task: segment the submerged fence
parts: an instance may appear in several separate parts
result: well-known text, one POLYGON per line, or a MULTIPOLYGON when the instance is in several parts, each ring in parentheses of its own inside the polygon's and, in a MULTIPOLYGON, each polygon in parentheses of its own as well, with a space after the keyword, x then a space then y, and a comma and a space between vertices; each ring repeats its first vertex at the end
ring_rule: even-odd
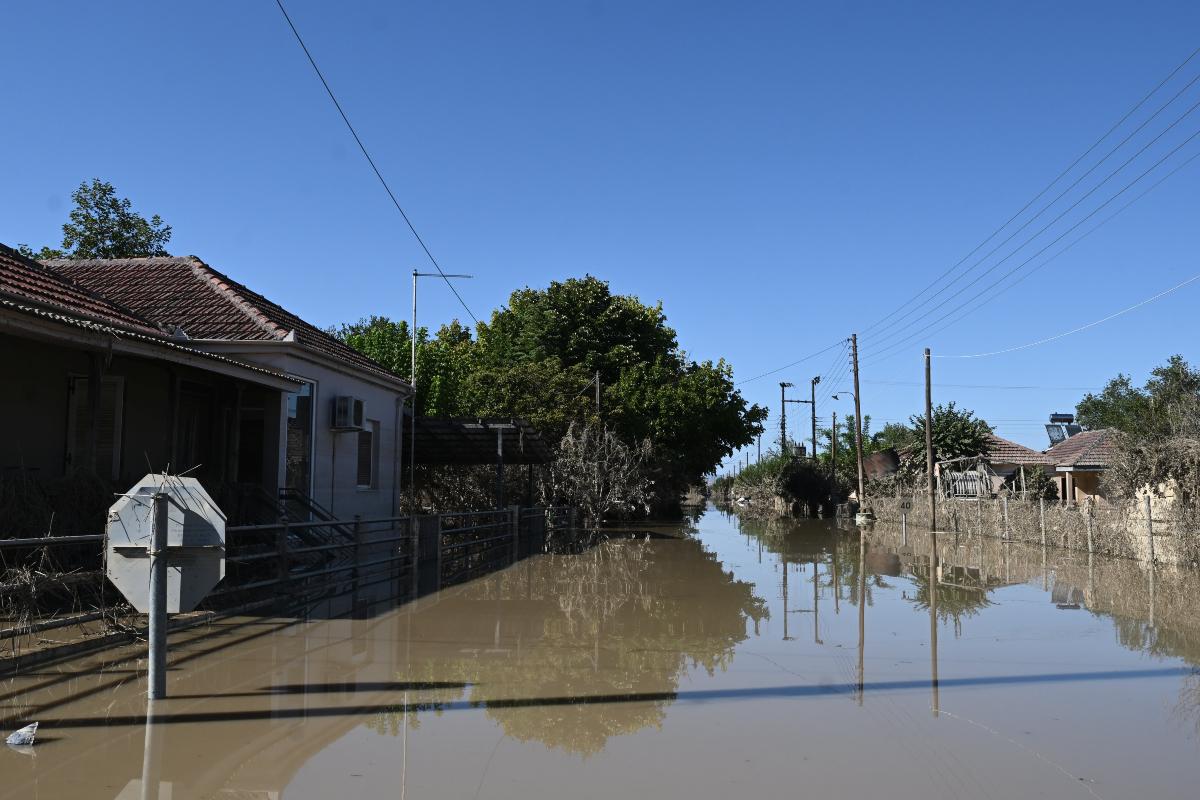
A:
MULTIPOLYGON (((1182 525, 1164 513, 1158 502, 1133 502, 1117 505, 1089 501, 1073 506, 1065 506, 1055 501, 1029 500, 1003 496, 998 498, 938 498, 936 509, 937 530, 969 537, 977 536, 1029 543, 1075 551, 1099 553, 1117 557, 1189 565, 1200 559, 1200 530, 1182 525)), ((910 501, 913 507, 907 512, 907 526, 915 530, 929 530, 928 497, 916 495, 909 497, 872 499, 871 506, 879 520, 899 524, 901 520, 901 501, 910 501)))
MULTIPOLYGON (((566 507, 511 508, 505 510, 428 515, 296 522, 284 519, 276 523, 226 527, 226 576, 201 604, 201 611, 228 613, 290 603, 320 595, 355 591, 368 603, 389 599, 410 600, 483 575, 550 549, 557 538, 574 538, 575 509, 566 507)), ((121 618, 134 614, 105 579, 105 535, 84 535, 0 540, 0 556, 5 576, 0 582, 0 661, 46 643, 40 633, 79 625, 77 634, 84 639, 132 629, 121 618)))

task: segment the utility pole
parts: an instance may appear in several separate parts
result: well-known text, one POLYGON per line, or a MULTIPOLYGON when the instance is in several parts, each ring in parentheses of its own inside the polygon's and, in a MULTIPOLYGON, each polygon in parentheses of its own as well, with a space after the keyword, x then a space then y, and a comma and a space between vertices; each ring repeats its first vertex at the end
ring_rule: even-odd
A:
POLYGON ((761 464, 761 434, 759 434, 757 441, 757 463, 761 464))
POLYGON ((830 498, 835 507, 835 514, 836 510, 835 494, 836 488, 836 453, 837 449, 836 445, 837 427, 836 412, 832 412, 831 445, 831 491, 830 498))
POLYGON ((813 400, 786 399, 785 394, 785 388, 794 386, 790 383, 781 383, 781 407, 785 410, 782 416, 781 429, 781 439, 782 445, 781 452, 786 454, 788 450, 786 436, 786 426, 785 422, 786 418, 786 403, 790 402, 795 403, 807 403, 811 404, 813 408, 814 442, 814 452, 815 450, 815 386, 814 391, 813 400))
POLYGON ((786 433, 786 388, 792 387, 793 383, 780 382, 781 394, 781 453, 786 455, 788 451, 786 433))
POLYGON ((926 408, 925 430, 926 438, 928 485, 928 500, 930 515, 930 532, 936 532, 936 485, 934 471, 934 458, 932 438, 932 409, 931 386, 931 365, 930 348, 925 348, 925 378, 926 408))
POLYGON ((817 455, 816 421, 815 406, 815 387, 820 381, 820 376, 812 378, 811 385, 811 389, 812 393, 810 403, 812 419, 812 458, 815 462, 817 455))
POLYGON ((852 350, 854 381, 854 391, 858 479, 858 501, 860 510, 865 508, 864 467, 863 462, 862 427, 859 380, 859 372, 857 352, 857 341, 856 334, 852 334, 851 340, 852 344, 852 350))

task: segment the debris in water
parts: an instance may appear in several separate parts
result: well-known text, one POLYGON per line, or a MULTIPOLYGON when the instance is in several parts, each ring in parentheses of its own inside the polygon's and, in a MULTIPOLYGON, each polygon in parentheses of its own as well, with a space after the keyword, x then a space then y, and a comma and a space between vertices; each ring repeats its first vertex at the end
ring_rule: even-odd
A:
POLYGON ((20 747, 33 745, 39 722, 35 722, 20 729, 9 736, 6 740, 7 745, 20 747))

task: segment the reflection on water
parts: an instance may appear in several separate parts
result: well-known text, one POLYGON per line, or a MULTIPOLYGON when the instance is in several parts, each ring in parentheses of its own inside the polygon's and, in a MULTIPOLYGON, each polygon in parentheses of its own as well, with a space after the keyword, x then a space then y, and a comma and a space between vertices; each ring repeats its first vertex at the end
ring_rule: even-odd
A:
MULTIPOLYGON (((435 709, 461 697, 482 708, 515 741, 540 741, 548 747, 588 756, 602 749, 609 738, 660 725, 683 677, 697 668, 710 675, 727 668, 737 644, 747 639, 747 619, 757 622, 768 616, 764 601, 754 596, 752 585, 734 579, 697 541, 647 539, 608 541, 581 555, 553 556, 530 561, 476 583, 411 618, 415 657, 403 680, 415 684, 436 683, 470 687, 417 692, 415 702, 435 709), (460 633, 451 643, 437 644, 441 632, 453 628, 460 633)), ((372 720, 371 727, 394 734, 400 722, 391 711, 385 719, 372 720)), ((409 723, 419 725, 419 709, 409 723)))
POLYGON ((288 617, 228 620, 173 638, 168 701, 156 703, 147 727, 144 664, 132 650, 112 651, 9 680, 0 685, 0 714, 9 730, 38 719, 43 737, 31 754, 0 751, 0 797, 196 798, 431 797, 796 796, 1000 797, 1011 796, 1192 796, 1200 773, 1200 625, 1196 573, 966 536, 841 525, 834 521, 752 521, 712 511, 697 521, 616 532, 574 552, 533 557, 501 572, 395 609, 349 592, 315 601, 288 617))

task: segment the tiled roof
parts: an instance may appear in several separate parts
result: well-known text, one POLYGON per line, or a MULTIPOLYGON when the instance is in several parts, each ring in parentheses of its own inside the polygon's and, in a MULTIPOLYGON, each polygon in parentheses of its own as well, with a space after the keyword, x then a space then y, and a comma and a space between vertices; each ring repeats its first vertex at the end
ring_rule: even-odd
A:
POLYGON ((51 260, 43 262, 46 266, 164 326, 179 327, 190 339, 241 340, 284 340, 293 331, 297 342, 369 371, 394 378, 399 376, 264 297, 211 268, 195 256, 121 259, 51 260))
POLYGON ((1008 463, 1022 465, 1036 465, 1051 466, 1055 464, 1054 460, 1043 453, 988 433, 989 446, 988 459, 994 462, 1008 463))
POLYGON ((1107 467, 1110 455, 1116 443, 1116 429, 1100 429, 1081 432, 1050 448, 1046 453, 1058 467, 1102 468, 1107 467))
POLYGON ((53 271, 5 246, 0 245, 0 291, 26 299, 32 304, 50 306, 60 313, 72 314, 104 323, 130 328, 161 337, 162 333, 154 323, 127 308, 122 307, 64 276, 53 271))

